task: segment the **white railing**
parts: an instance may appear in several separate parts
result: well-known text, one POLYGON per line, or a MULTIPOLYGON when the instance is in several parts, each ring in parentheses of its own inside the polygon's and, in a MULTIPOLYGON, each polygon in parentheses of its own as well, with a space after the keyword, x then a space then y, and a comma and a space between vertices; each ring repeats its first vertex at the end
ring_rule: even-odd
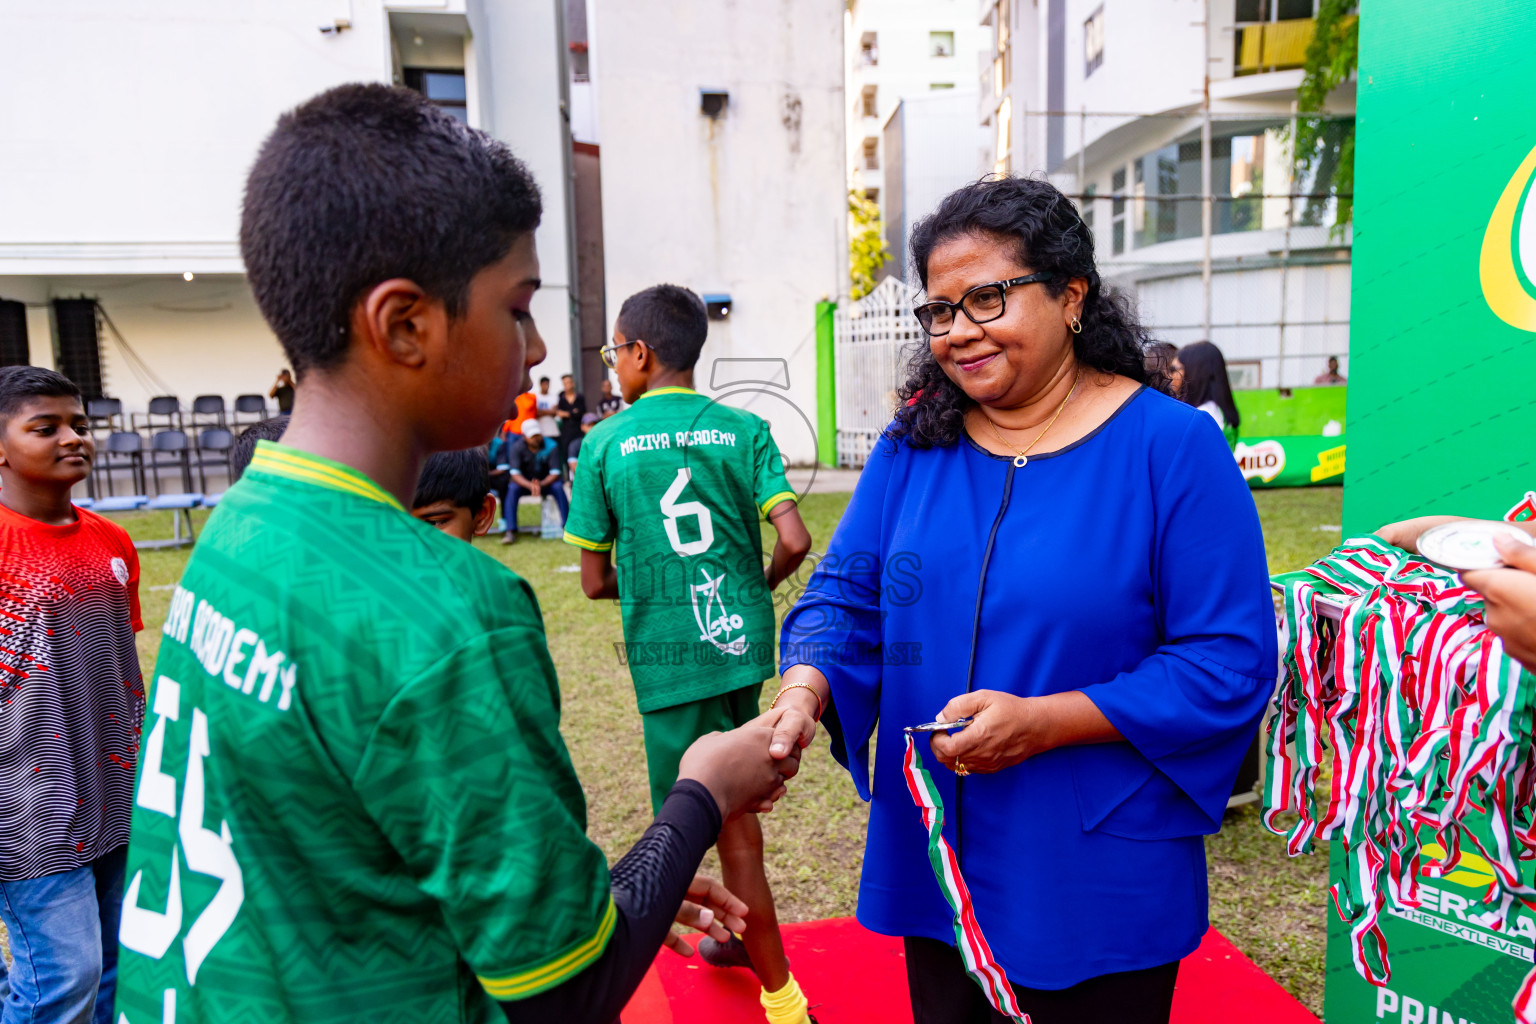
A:
POLYGON ((887 278, 864 298, 839 307, 835 316, 835 347, 837 398, 837 454, 839 467, 861 467, 895 412, 896 390, 905 375, 906 364, 916 346, 926 346, 927 339, 911 311, 921 294, 893 278, 887 278))

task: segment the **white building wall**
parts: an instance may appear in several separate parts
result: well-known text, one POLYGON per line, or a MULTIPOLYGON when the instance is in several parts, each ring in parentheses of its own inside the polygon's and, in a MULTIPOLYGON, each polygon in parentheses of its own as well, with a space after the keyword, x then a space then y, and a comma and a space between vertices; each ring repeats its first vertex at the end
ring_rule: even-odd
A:
POLYGON ((976 95, 972 90, 958 91, 914 96, 903 101, 906 151, 903 157, 905 201, 909 222, 930 213, 947 194, 990 170, 990 161, 987 156, 988 135, 966 117, 976 105, 976 95))
POLYGON ((848 7, 844 45, 847 74, 847 164, 849 187, 880 188, 885 185, 886 158, 880 143, 881 169, 873 171, 864 168, 864 138, 881 138, 883 126, 902 99, 933 93, 935 84, 972 92, 972 111, 979 58, 990 45, 988 35, 978 23, 973 0, 857 0, 848 7), (930 33, 951 32, 954 36, 953 56, 930 56, 930 33), (861 39, 866 32, 874 32, 878 40, 878 64, 868 65, 861 59, 861 39), (876 86, 876 114, 864 116, 862 90, 867 85, 876 86))
POLYGON ((890 245, 898 277, 916 279, 908 265, 909 255, 905 245, 913 224, 933 211, 947 194, 991 171, 990 133, 973 119, 979 97, 973 89, 919 93, 903 99, 891 117, 900 121, 901 154, 890 154, 892 169, 899 168, 899 180, 888 179, 887 188, 893 190, 887 206, 888 237, 900 237, 901 245, 890 245))
POLYGON ((177 264, 176 273, 236 271, 240 188, 258 145, 283 110, 340 81, 389 80, 386 19, 381 4, 340 0, 266 0, 258 6, 190 0, 51 0, 47 3, 5 0, 0 7, 7 40, 0 70, 0 136, 10 157, 0 162, 0 273, 31 272, 29 247, 47 247, 62 261, 86 263, 85 273, 108 269, 100 243, 113 243, 112 253, 176 254, 178 248, 197 247, 177 264), (322 35, 319 26, 350 15, 353 28, 322 35))
MULTIPOLYGON (((787 0, 771 5, 742 2, 594 0, 595 32, 605 43, 593 51, 603 163, 602 184, 607 307, 613 317, 627 296, 654 283, 670 282, 704 293, 727 293, 734 303, 728 322, 714 322, 696 374, 699 390, 708 393, 716 359, 783 359, 791 387, 732 400, 768 418, 785 456, 800 464, 814 461, 810 425, 816 423, 814 307, 819 298, 836 294, 846 273, 842 6, 811 0, 787 0), (700 113, 700 87, 727 88, 729 103, 718 120, 700 113)), ((740 364, 720 364, 721 373, 740 380, 740 364)))
POLYGON ((545 216, 535 235, 543 283, 530 308, 550 354, 534 376, 549 375, 555 380, 572 369, 574 327, 571 303, 572 255, 569 146, 565 117, 566 69, 561 38, 559 5, 555 1, 506 3, 498 0, 469 0, 469 21, 482 95, 488 97, 481 128, 503 141, 529 166, 542 192, 545 216))
MULTIPOLYGON (((1351 266, 1345 263, 1295 265, 1284 271, 1277 267, 1226 267, 1213 275, 1211 340, 1221 349, 1231 369, 1236 364, 1257 364, 1258 380, 1245 377, 1251 384, 1264 388, 1306 386, 1325 371, 1329 356, 1340 357, 1342 373, 1348 377, 1351 266), (1286 277, 1282 317, 1281 288, 1282 272, 1286 277)), ((1132 286, 1143 318, 1157 338, 1181 346, 1206 338, 1199 321, 1203 298, 1200 274, 1186 273, 1142 280, 1132 286)))
MULTIPOLYGON (((1100 198, 1087 203, 1103 275, 1138 298, 1143 320, 1159 338, 1182 345, 1208 336, 1264 387, 1309 385, 1334 354, 1347 366, 1350 232, 1336 235, 1326 226, 1295 226, 1286 238, 1286 198, 1262 200, 1257 230, 1220 230, 1212 236, 1211 327, 1205 331, 1198 200, 1181 201, 1178 233, 1194 236, 1137 246, 1139 226, 1157 215, 1157 181, 1148 179, 1138 192, 1133 162, 1163 146, 1198 139, 1207 68, 1215 137, 1258 134, 1286 123, 1302 78, 1298 69, 1234 77, 1234 0, 1029 0, 980 0, 981 16, 996 23, 999 5, 1012 14, 1012 84, 1000 95, 984 86, 978 114, 985 125, 1005 99, 1014 124, 1010 163, 1014 173, 1043 173, 1069 194, 1091 189, 1100 198), (1113 252, 1113 175, 1123 170, 1125 246, 1113 252), (1102 62, 1088 73, 1084 28, 1091 16, 1102 12, 1102 62), (1054 162, 1047 155, 1053 121, 1061 147, 1054 162), (1282 252, 1289 252, 1290 268, 1281 270, 1282 252), (1053 57, 1061 75, 1053 89, 1053 57)), ((1292 190, 1290 160, 1273 130, 1264 139, 1263 192, 1284 194, 1292 190)), ((1354 87, 1348 82, 1329 96, 1327 110, 1347 116, 1354 111, 1354 87)), ((1220 161, 1213 169, 1213 192, 1224 193, 1231 184, 1220 161)), ((1178 192, 1199 194, 1198 172, 1180 178, 1178 192)))
MULTIPOLYGON (((1062 172, 1075 175, 1074 155, 1083 140, 1090 146, 1107 133, 1136 119, 1125 114, 1154 113, 1200 105, 1203 95, 1202 65, 1206 57, 1200 24, 1207 0, 1052 0, 1065 5, 1064 111, 1080 113, 1064 120, 1064 154, 1070 163, 1062 172), (1085 74, 1085 26, 1089 16, 1103 9, 1103 62, 1090 74, 1085 74)), ((1230 34, 1222 51, 1231 54, 1230 34)), ((1208 0, 1213 9, 1221 6, 1220 0, 1208 0)))
MULTIPOLYGON (((283 356, 244 286, 237 242, 241 197, 249 165, 281 112, 338 83, 393 80, 398 61, 435 65, 452 56, 453 35, 473 40, 464 55, 472 119, 505 141, 530 165, 543 191, 546 214, 538 236, 545 287, 532 308, 551 352, 546 371, 562 373, 571 365, 565 149, 561 108, 563 67, 554 4, 504 4, 481 0, 430 0, 419 5, 368 0, 264 0, 258 5, 177 0, 49 0, 0 0, 0 26, 7 40, 0 68, 0 119, 0 295, 29 302, 29 334, 34 362, 52 364, 48 301, 56 297, 96 296, 139 354, 187 404, 195 394, 265 391, 283 356), (391 21, 423 28, 421 54, 391 38, 391 21)), ((128 371, 108 331, 101 351, 108 393, 140 408, 154 390, 128 371)))

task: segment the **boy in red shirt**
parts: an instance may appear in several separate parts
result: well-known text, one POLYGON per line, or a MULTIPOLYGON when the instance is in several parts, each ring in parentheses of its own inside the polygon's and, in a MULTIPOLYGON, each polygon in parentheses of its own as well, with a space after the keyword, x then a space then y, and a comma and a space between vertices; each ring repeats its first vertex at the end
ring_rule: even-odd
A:
POLYGON ((31 1008, 30 1021, 111 1021, 116 974, 119 921, 138 743, 145 694, 133 636, 142 627, 138 596, 139 565, 134 546, 121 526, 71 504, 70 492, 90 471, 95 449, 78 387, 59 373, 34 366, 0 367, 0 920, 7 929, 13 964, 0 963, 0 1006, 31 1008))

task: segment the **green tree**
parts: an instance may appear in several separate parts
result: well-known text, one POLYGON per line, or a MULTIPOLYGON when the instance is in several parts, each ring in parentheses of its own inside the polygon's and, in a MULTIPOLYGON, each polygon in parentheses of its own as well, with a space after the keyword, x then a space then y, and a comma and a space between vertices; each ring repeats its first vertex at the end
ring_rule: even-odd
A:
MULTIPOLYGON (((1352 219, 1354 176, 1355 122, 1353 118, 1299 117, 1296 125, 1294 155, 1297 184, 1310 182, 1310 192, 1331 194, 1337 198, 1337 216, 1334 231, 1339 234, 1352 219)), ((1321 0, 1315 20, 1315 33, 1305 55, 1304 76, 1296 99, 1299 114, 1322 112, 1327 95, 1356 71, 1358 63, 1358 0, 1321 0)), ((1326 198, 1308 199, 1302 223, 1320 223, 1326 198)))
POLYGON ((876 276, 890 254, 884 240, 879 206, 868 198, 862 189, 851 189, 848 196, 848 211, 850 220, 849 253, 850 295, 856 301, 873 290, 877 282, 876 276))

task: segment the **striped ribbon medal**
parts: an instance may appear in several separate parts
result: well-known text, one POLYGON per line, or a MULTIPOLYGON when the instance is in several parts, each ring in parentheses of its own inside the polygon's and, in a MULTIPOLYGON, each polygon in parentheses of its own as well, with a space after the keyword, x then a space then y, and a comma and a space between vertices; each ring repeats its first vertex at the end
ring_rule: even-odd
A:
MULTIPOLYGON (((1536 758, 1531 729, 1536 706, 1536 679, 1523 672, 1483 622, 1481 599, 1454 575, 1373 537, 1351 539, 1286 585, 1283 625, 1284 670, 1270 725, 1264 824, 1287 838, 1291 856, 1310 851, 1313 838, 1343 842, 1345 867, 1330 889, 1341 918, 1350 926, 1355 969, 1372 984, 1384 985, 1392 974, 1378 918, 1389 902, 1408 909, 1421 906, 1419 876, 1444 877, 1460 864, 1463 839, 1475 847, 1495 875, 1482 899, 1483 910, 1467 913, 1467 922, 1502 933, 1518 904, 1536 909, 1536 888, 1524 883, 1521 862, 1536 856, 1536 758), (1319 616, 1319 597, 1326 593, 1348 605, 1337 628, 1319 616), (1486 824, 1492 842, 1486 844, 1463 822, 1475 810, 1486 824), (1420 829, 1433 834, 1442 855, 1430 858, 1419 841, 1420 829), (1315 787, 1325 764, 1332 784, 1321 801, 1315 787), (1287 830, 1278 819, 1281 811, 1294 811, 1299 819, 1287 830)), ((1522 985, 1513 1007, 1519 1024, 1536 1024, 1536 974, 1533 970, 1522 985)))
POLYGON ((942 800, 914 744, 912 735, 905 736, 904 777, 927 830, 929 859, 941 890, 953 910, 953 925, 957 944, 967 971, 980 986, 994 1010, 1015 1021, 1030 1024, 1030 1017, 1022 1011, 1004 971, 996 962, 976 918, 972 898, 960 871, 958 860, 942 834, 944 811, 942 800))

